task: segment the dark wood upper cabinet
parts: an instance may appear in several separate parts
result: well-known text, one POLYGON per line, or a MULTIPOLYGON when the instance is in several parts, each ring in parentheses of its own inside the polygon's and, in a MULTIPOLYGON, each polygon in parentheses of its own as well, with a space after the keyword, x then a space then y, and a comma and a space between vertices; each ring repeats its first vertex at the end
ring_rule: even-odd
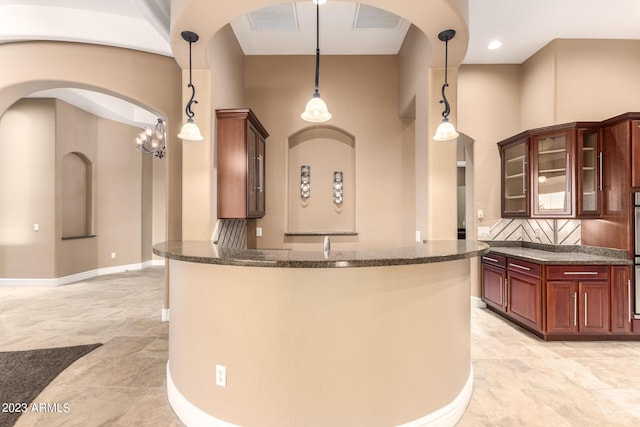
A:
POLYGON ((265 216, 265 142, 268 134, 264 127, 250 109, 227 109, 216 110, 217 124, 217 218, 259 218, 265 216))
POLYGON ((531 136, 532 180, 532 217, 563 217, 575 215, 575 175, 573 167, 575 157, 574 152, 574 132, 570 130, 561 131, 531 136))
POLYGON ((576 171, 577 175, 576 186, 577 216, 582 218, 595 217, 599 217, 602 212, 603 172, 604 159, 602 149, 602 143, 599 130, 595 129, 578 129, 577 133, 576 154, 576 171))
POLYGON ((601 211, 602 191, 602 164, 601 145, 597 127, 592 122, 580 122, 553 126, 526 131, 498 143, 501 157, 502 197, 502 217, 566 218, 598 217, 601 211))
POLYGON ((510 140, 500 144, 502 193, 501 208, 503 217, 528 217, 530 210, 530 196, 529 139, 525 137, 523 138, 510 140))

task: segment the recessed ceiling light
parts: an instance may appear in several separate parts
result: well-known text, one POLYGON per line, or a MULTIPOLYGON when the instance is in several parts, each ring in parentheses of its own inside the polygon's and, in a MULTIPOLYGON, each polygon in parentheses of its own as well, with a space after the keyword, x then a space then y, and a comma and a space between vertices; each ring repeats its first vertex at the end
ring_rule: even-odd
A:
POLYGON ((488 49, 493 50, 500 48, 502 46, 502 42, 498 40, 494 40, 490 42, 488 46, 488 49))
POLYGON ((317 4, 321 5, 326 3, 328 1, 326 0, 313 0, 314 3, 317 4))

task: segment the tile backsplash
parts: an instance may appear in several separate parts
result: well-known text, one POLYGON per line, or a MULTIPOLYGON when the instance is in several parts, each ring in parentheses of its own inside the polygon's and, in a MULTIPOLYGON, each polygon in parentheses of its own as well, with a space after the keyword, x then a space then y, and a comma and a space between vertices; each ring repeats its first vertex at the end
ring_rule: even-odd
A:
POLYGON ((479 235, 477 239, 484 240, 507 241, 521 241, 548 244, 561 245, 581 245, 581 224, 580 220, 550 219, 501 219, 489 228, 489 235, 479 235))

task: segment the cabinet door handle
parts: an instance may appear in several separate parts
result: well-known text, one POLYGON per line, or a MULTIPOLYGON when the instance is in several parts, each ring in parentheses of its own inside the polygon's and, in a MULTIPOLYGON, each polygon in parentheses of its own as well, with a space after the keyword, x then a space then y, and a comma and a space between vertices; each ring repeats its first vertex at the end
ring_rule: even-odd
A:
POLYGON ((511 263, 509 263, 509 266, 517 268, 528 271, 532 270, 528 267, 519 265, 511 263))
POLYGON ((582 272, 578 271, 566 271, 562 273, 565 275, 595 275, 599 274, 599 272, 587 271, 582 272))
POLYGON ((259 193, 264 191, 264 168, 263 164, 264 164, 263 156, 259 154, 258 159, 259 170, 258 174, 259 180, 258 189, 259 193))
POLYGON ((574 310, 573 323, 575 327, 577 324, 577 293, 575 292, 573 294, 574 306, 574 310))
POLYGON ((500 295, 501 305, 504 305, 503 290, 503 279, 504 278, 500 277, 500 295))
POLYGON ((584 325, 587 326, 588 324, 588 307, 587 309, 588 301, 588 295, 585 291, 584 294, 584 325))
POLYGON ((598 156, 599 158, 599 190, 602 191, 603 189, 603 154, 601 151, 598 156))
POLYGON ((628 296, 628 322, 631 323, 632 319, 632 308, 631 289, 631 280, 629 279, 627 284, 628 290, 627 288, 628 296))
POLYGON ((498 263, 498 260, 497 259, 485 256, 483 256, 482 259, 485 260, 492 262, 498 263))
POLYGON ((509 279, 504 279, 504 298, 506 301, 506 305, 508 309, 509 307, 509 279))
POLYGON ((523 193, 525 193, 527 192, 526 179, 526 165, 527 163, 525 159, 523 159, 522 167, 523 179, 523 193))

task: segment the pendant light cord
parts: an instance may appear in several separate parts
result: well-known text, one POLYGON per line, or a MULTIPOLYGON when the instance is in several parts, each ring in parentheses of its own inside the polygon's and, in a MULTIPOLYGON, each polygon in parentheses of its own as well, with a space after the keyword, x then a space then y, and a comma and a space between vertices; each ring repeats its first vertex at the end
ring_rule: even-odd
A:
POLYGON ((316 48, 316 60, 315 83, 315 91, 314 96, 317 95, 319 96, 319 63, 320 59, 319 36, 319 1, 316 4, 316 39, 317 43, 316 48))

